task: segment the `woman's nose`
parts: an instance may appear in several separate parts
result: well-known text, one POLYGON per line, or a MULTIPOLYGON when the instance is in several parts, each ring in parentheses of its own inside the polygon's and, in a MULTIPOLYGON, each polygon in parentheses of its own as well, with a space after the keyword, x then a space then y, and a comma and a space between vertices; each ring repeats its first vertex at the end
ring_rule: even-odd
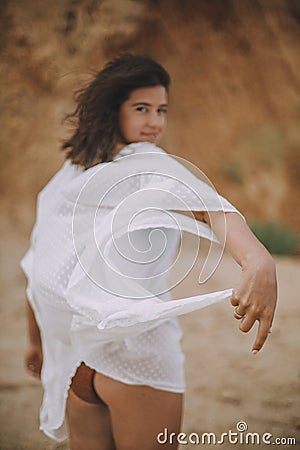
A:
POLYGON ((148 125, 152 127, 161 127, 163 126, 165 122, 165 118, 164 115, 161 114, 155 111, 156 112, 152 112, 148 115, 147 120, 148 125))

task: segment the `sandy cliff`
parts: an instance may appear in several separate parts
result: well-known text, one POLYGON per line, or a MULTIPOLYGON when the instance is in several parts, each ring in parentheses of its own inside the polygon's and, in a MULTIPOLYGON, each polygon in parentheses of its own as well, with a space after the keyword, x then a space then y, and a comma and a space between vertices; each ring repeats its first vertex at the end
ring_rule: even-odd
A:
POLYGON ((2 57, 0 79, 2 89, 1 110, 1 186, 5 195, 1 201, 16 227, 24 224, 29 231, 33 220, 34 196, 63 161, 58 146, 68 130, 61 125, 62 117, 72 109, 72 92, 109 58, 122 51, 146 52, 159 59, 170 70, 173 80, 169 126, 163 144, 168 151, 187 158, 203 169, 219 189, 237 205, 250 220, 256 218, 282 220, 300 229, 300 212, 297 208, 300 180, 300 130, 299 126, 300 108, 299 84, 300 80, 299 44, 300 4, 293 0, 219 0, 207 1, 191 0, 184 2, 177 0, 52 0, 11 0, 1 2, 1 43, 2 57))

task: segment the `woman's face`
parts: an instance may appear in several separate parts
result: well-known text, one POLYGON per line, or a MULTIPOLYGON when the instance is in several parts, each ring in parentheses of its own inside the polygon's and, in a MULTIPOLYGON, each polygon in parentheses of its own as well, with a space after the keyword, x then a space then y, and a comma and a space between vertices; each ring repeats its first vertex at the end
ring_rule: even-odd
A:
POLYGON ((122 140, 127 144, 135 142, 143 142, 145 141, 157 144, 159 141, 166 123, 167 105, 167 94, 166 89, 160 85, 159 86, 151 87, 139 88, 131 92, 129 99, 122 104, 119 113, 119 124, 122 140))

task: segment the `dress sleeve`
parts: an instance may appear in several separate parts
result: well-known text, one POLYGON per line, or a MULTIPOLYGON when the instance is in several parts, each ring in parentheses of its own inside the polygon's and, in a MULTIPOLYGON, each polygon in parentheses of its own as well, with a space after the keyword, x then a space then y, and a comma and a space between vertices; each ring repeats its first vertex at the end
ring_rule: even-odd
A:
MULTIPOLYGON (((234 206, 216 192, 212 185, 194 174, 176 159, 161 151, 152 152, 152 144, 142 144, 138 153, 120 158, 109 166, 105 166, 106 174, 101 170, 97 173, 93 173, 92 185, 86 183, 77 200, 78 214, 73 214, 78 223, 73 223, 73 227, 79 234, 75 236, 74 243, 84 241, 80 234, 80 229, 91 230, 84 237, 85 243, 84 247, 78 246, 78 262, 71 276, 66 292, 66 297, 69 305, 75 312, 73 323, 73 338, 80 343, 79 335, 84 339, 105 341, 123 338, 129 335, 152 327, 158 321, 181 315, 227 299, 231 296, 232 289, 218 292, 166 301, 161 298, 161 289, 169 268, 162 265, 160 274, 155 273, 154 267, 159 267, 160 252, 168 252, 167 238, 173 234, 183 236, 184 231, 217 243, 217 238, 206 224, 180 213, 180 211, 207 211, 238 212, 234 206), (111 208, 105 218, 98 221, 97 214, 92 211, 91 199, 103 189, 105 179, 106 206, 111 208), (91 225, 82 223, 85 219, 84 208, 88 201, 90 206, 86 209, 91 225), (158 261, 148 273, 144 266, 150 261, 158 261), (148 284, 140 281, 141 274, 146 272, 148 284), (139 245, 133 250, 133 244, 138 236, 139 245), (127 273, 126 268, 137 266, 131 273, 127 273), (139 258, 145 257, 144 262, 139 258), (138 269, 143 265, 143 270, 138 269)), ((95 211, 99 209, 99 203, 95 197, 95 211)))

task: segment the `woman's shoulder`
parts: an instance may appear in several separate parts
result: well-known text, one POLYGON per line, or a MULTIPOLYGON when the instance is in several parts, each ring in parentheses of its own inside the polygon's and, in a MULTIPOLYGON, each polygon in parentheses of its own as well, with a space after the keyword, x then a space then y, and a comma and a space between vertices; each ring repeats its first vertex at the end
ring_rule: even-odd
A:
POLYGON ((132 148, 134 152, 138 153, 141 152, 160 153, 166 154, 167 152, 160 147, 152 143, 148 142, 139 142, 130 144, 129 145, 128 147, 132 148))
POLYGON ((115 156, 114 160, 116 160, 124 156, 127 156, 135 154, 154 153, 167 154, 167 152, 161 148, 152 143, 148 142, 136 142, 127 145, 121 149, 117 155, 115 156))

